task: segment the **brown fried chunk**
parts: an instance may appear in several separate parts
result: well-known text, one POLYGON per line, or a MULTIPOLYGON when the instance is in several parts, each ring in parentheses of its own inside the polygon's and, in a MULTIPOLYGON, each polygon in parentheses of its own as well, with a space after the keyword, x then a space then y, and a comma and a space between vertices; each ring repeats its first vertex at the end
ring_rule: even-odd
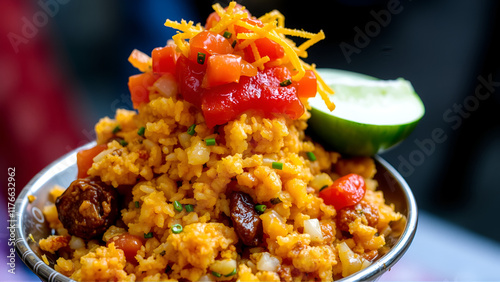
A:
POLYGON ((118 216, 118 212, 117 193, 115 188, 109 186, 98 180, 85 178, 73 181, 63 194, 57 198, 55 205, 56 205, 59 219, 70 234, 86 239, 94 238, 102 235, 116 220, 118 216))
POLYGON ((259 216, 254 207, 254 203, 252 199, 248 194, 240 192, 232 192, 229 198, 230 200, 230 215, 233 225, 238 236, 245 246, 256 246, 260 243, 263 233, 262 221, 259 216))
POLYGON ((378 222, 379 217, 379 213, 377 209, 365 201, 361 201, 361 202, 353 206, 346 207, 339 210, 337 216, 337 224, 338 228, 342 231, 349 231, 349 223, 354 222, 357 218, 361 218, 363 224, 365 224, 374 227, 378 222))

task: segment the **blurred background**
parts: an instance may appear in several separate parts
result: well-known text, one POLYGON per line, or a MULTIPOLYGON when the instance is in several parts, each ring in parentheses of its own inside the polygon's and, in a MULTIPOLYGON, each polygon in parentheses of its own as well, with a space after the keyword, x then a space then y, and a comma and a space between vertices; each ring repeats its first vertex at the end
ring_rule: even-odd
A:
MULTIPOLYGON (((482 244, 480 249, 497 250, 500 239, 500 223, 497 216, 500 186, 497 176, 500 169, 500 117, 499 113, 500 71, 500 3, 496 1, 441 0, 427 1, 395 0, 339 0, 331 1, 238 0, 257 17, 273 9, 278 9, 286 16, 286 26, 314 32, 324 29, 327 38, 311 48, 306 62, 313 63, 322 68, 335 68, 358 72, 384 79, 404 78, 411 81, 426 106, 426 114, 410 137, 391 151, 382 154, 407 180, 424 215, 416 240, 443 238, 444 231, 451 241, 457 232, 464 232, 482 244), (444 131, 446 140, 438 144, 431 133, 437 129, 444 131)), ((179 20, 186 19, 204 23, 214 1, 190 0, 179 1, 55 0, 24 1, 0 0, 0 117, 1 147, 0 167, 4 173, 10 167, 15 167, 17 193, 38 172, 60 156, 94 139, 93 125, 103 116, 113 116, 117 108, 131 108, 127 84, 128 76, 138 73, 126 60, 134 47, 147 53, 162 45, 176 32, 163 26, 165 19, 179 20)), ((421 273, 413 260, 401 267, 407 275, 393 274, 394 279, 458 279, 437 271, 424 277, 411 275, 421 273)), ((480 278, 469 273, 457 278, 480 278)), ((424 271, 431 266, 419 264, 424 271)), ((219 1, 224 7, 229 1, 219 1)))

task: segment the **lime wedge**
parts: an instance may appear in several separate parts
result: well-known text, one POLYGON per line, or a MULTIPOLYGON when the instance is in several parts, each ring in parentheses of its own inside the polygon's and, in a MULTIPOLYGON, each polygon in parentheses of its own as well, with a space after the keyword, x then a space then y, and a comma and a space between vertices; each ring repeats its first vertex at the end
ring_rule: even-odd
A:
POLYGON ((371 156, 382 152, 396 145, 406 138, 414 129, 425 113, 425 109, 421 100, 414 90, 410 82, 401 78, 394 80, 381 80, 362 74, 347 71, 332 69, 318 69, 318 72, 324 80, 336 93, 330 97, 334 102, 337 108, 331 113, 319 95, 309 100, 311 108, 311 116, 309 123, 311 130, 327 144, 340 153, 355 156, 371 156))

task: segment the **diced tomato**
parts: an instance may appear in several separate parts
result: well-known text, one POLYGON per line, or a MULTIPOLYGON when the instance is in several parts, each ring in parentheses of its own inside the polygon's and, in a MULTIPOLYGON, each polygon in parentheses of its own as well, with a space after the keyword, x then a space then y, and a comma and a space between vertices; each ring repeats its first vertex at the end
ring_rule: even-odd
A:
POLYGON ((241 73, 241 57, 236 55, 228 54, 218 54, 209 57, 207 65, 206 73, 201 87, 208 88, 233 82, 239 82, 240 77, 241 73))
POLYGON ((304 107, 296 95, 296 89, 292 87, 283 87, 278 84, 289 77, 289 73, 285 68, 279 67, 267 69, 263 71, 259 71, 256 76, 250 77, 242 76, 238 84, 234 83, 226 84, 207 89, 203 95, 202 104, 202 109, 206 122, 209 127, 226 123, 245 111, 252 110, 259 112, 266 116, 270 117, 274 114, 287 114, 291 119, 296 119, 304 113, 304 107))
POLYGON ((129 77, 128 86, 131 94, 131 98, 133 105, 134 109, 137 109, 141 104, 149 102, 149 87, 153 85, 155 81, 159 78, 159 75, 156 75, 151 72, 141 73, 143 74, 134 75, 129 77))
POLYGON ((107 145, 105 144, 101 144, 86 150, 79 151, 77 154, 77 163, 78 173, 77 178, 84 178, 88 176, 88 171, 92 166, 93 162, 93 158, 106 149, 107 149, 107 145))
MULTIPOLYGON (((254 41, 254 42, 261 57, 268 56, 270 59, 272 61, 283 57, 285 54, 283 47, 277 43, 273 41, 268 38, 260 38, 254 41)), ((245 55, 245 59, 250 62, 254 62, 255 58, 252 51, 250 45, 244 49, 245 55)), ((255 26, 264 27, 263 23, 259 20, 254 18, 248 18, 250 19, 245 19, 245 21, 255 26)), ((246 28, 239 26, 235 25, 235 29, 236 33, 253 33, 246 28)))
POLYGON ((366 185, 363 177, 357 174, 348 174, 334 181, 332 185, 324 189, 319 192, 319 196, 324 200, 325 204, 333 205, 337 210, 341 209, 345 207, 354 205, 360 202, 364 195, 366 191, 366 185))
POLYGON ((152 68, 154 73, 164 74, 165 73, 170 73, 175 75, 175 70, 176 62, 179 56, 179 55, 176 51, 175 46, 167 46, 163 47, 159 47, 152 50, 152 68))
POLYGON ((203 92, 201 86, 203 78, 205 74, 205 66, 199 64, 190 60, 181 55, 176 64, 176 69, 178 85, 179 92, 183 97, 186 101, 194 105, 199 108, 201 108, 201 101, 203 92))
POLYGON ((226 38, 219 34, 208 31, 202 31, 189 40, 190 50, 189 59, 194 62, 198 62, 198 53, 203 53, 205 57, 203 64, 206 64, 207 59, 210 55, 219 54, 230 54, 234 51, 230 43, 226 38))
POLYGON ((114 243, 116 248, 123 250, 126 260, 132 263, 137 263, 137 260, 134 258, 143 245, 142 239, 140 237, 127 233, 123 233, 118 235, 117 235, 108 240, 106 245, 108 246, 112 243, 114 243))
POLYGON ((311 70, 306 70, 304 75, 302 79, 299 81, 293 83, 293 84, 297 90, 297 95, 301 98, 308 98, 315 97, 317 92, 317 81, 315 73, 311 70))

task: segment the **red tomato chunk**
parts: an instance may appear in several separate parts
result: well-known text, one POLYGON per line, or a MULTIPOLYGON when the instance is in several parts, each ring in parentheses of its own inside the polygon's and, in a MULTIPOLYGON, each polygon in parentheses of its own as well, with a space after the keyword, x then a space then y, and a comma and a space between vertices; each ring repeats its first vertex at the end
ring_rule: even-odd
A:
POLYGON ((133 263, 137 262, 135 258, 136 255, 143 245, 142 239, 139 237, 128 233, 124 233, 113 237, 107 242, 107 246, 112 243, 114 243, 116 248, 123 250, 125 256, 128 261, 133 263))
POLYGON ((165 47, 160 47, 153 49, 152 54, 152 66, 153 72, 161 74, 166 73, 170 73, 175 75, 175 68, 176 62, 179 56, 175 49, 175 46, 167 46, 165 47))
POLYGON ((210 55, 219 54, 230 54, 233 52, 233 48, 227 39, 221 35, 208 31, 202 31, 193 37, 190 41, 190 50, 189 57, 191 61, 195 62, 199 62, 198 57, 199 53, 204 54, 204 60, 202 64, 206 64, 207 59, 210 55))
POLYGON ((137 109, 141 104, 149 102, 149 89, 160 76, 154 74, 150 72, 140 74, 131 76, 129 78, 128 84, 134 109, 137 109))
POLYGON ((363 177, 357 174, 348 174, 334 181, 332 185, 324 189, 319 192, 319 196, 324 200, 325 204, 333 205, 337 210, 339 210, 345 207, 354 205, 360 202, 364 196, 366 189, 366 185, 363 177))
POLYGON ((105 144, 101 144, 86 150, 79 151, 77 154, 77 158, 78 178, 84 178, 88 176, 87 172, 92 166, 93 162, 93 158, 106 149, 107 149, 107 145, 105 144))

